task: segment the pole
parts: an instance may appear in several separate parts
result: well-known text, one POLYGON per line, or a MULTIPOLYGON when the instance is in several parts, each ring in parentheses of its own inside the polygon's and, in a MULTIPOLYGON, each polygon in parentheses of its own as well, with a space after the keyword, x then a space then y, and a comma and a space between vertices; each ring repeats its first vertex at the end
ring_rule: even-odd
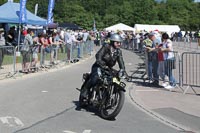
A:
POLYGON ((18 28, 18 46, 17 50, 19 53, 19 50, 20 38, 21 35, 20 28, 21 23, 19 23, 18 28))

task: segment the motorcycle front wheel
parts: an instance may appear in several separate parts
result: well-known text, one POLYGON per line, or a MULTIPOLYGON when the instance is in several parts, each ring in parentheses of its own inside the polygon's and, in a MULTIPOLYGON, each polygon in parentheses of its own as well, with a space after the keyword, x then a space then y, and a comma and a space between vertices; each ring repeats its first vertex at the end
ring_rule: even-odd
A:
POLYGON ((122 108, 124 103, 125 95, 123 91, 122 90, 118 90, 112 94, 103 101, 102 106, 100 109, 100 116, 104 119, 110 120, 115 119, 116 116, 118 115, 122 108))

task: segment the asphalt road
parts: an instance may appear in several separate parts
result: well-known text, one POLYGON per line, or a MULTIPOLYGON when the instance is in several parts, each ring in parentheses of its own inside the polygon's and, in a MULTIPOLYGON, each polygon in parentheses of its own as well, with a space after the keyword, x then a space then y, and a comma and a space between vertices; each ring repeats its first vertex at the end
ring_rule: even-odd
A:
MULTIPOLYGON (((46 73, 40 73, 21 77, 14 80, 0 81, 0 133, 179 133, 182 132, 166 125, 154 118, 148 115, 136 107, 133 103, 128 94, 128 87, 127 89, 125 103, 122 110, 116 119, 117 120, 110 121, 104 120, 96 115, 94 110, 77 110, 79 92, 75 88, 80 88, 82 81, 82 73, 90 71, 90 67, 94 61, 94 57, 87 60, 67 67, 46 73)), ((124 58, 126 63, 127 72, 130 74, 135 68, 139 61, 138 57, 132 53, 127 51, 123 51, 124 58)))

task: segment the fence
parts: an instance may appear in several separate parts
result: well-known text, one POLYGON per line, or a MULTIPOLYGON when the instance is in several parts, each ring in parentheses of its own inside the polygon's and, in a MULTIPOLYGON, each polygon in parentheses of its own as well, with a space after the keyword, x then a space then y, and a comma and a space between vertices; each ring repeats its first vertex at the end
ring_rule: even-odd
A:
POLYGON ((0 71, 0 75, 4 75, 4 77, 10 77, 14 75, 15 73, 15 64, 14 66, 15 62, 14 63, 15 59, 15 48, 12 46, 4 46, 0 47, 0 68, 1 66, 0 71))
MULTIPOLYGON (((175 79, 178 86, 183 92, 184 94, 189 90, 187 89, 191 88, 195 94, 197 94, 195 90, 195 88, 196 88, 200 87, 200 53, 194 52, 183 52, 181 55, 179 52, 173 51, 175 59, 175 64, 169 64, 170 67, 174 67, 169 69, 172 70, 172 74, 175 79), (183 88, 186 87, 185 89, 183 88)), ((147 53, 145 53, 145 60, 144 60, 146 67, 146 74, 148 74, 148 62, 147 53)), ((169 82, 169 79, 167 79, 167 82, 169 82)), ((158 79, 156 80, 161 80, 159 79, 158 79)), ((166 74, 166 71, 165 72, 166 74)))
MULTIPOLYGON (((176 79, 176 83, 179 84, 180 84, 180 70, 181 68, 179 67, 181 62, 180 54, 176 51, 173 51, 173 55, 174 55, 173 61, 169 62, 167 62, 167 65, 165 61, 162 61, 163 64, 158 64, 161 63, 157 60, 154 64, 152 60, 150 62, 148 59, 148 53, 146 50, 144 54, 145 56, 145 58, 143 58, 146 66, 145 65, 146 73, 149 76, 151 76, 147 78, 150 80, 161 80, 161 79, 156 79, 155 77, 151 77, 153 76, 153 67, 157 67, 156 68, 160 65, 163 65, 160 67, 162 67, 159 73, 158 71, 157 74, 164 75, 162 76, 166 75, 163 73, 168 73, 172 72, 173 77, 176 79), (165 70, 167 66, 167 68, 169 69, 165 70), (149 66, 150 65, 152 66, 149 66), (152 70, 149 70, 150 69, 152 70)), ((164 81, 168 82, 170 81, 166 79, 167 78, 163 77, 164 79, 163 78, 162 80, 166 80, 164 81)))
POLYGON ((200 53, 188 52, 184 52, 182 55, 181 61, 182 59, 182 69, 181 73, 182 77, 181 87, 186 86, 188 87, 184 90, 184 95, 188 90, 190 87, 194 92, 196 95, 196 92, 194 88, 195 87, 200 87, 200 81, 199 83, 200 79, 200 53))
MULTIPOLYGON (((27 62, 27 67, 30 73, 31 72, 35 72, 41 70, 47 70, 51 68, 55 68, 58 66, 62 66, 67 65, 71 63, 75 63, 79 61, 80 59, 85 58, 91 55, 92 52, 94 47, 94 42, 90 41, 85 42, 75 43, 74 43, 70 45, 61 44, 58 46, 50 46, 45 48, 39 44, 36 44, 30 47, 30 49, 28 53, 29 56, 25 57, 23 52, 18 52, 18 47, 10 46, 4 46, 0 47, 0 67, 2 67, 0 70, 0 79, 8 78, 9 77, 13 76, 18 73, 24 72, 24 68, 23 61, 27 62), (27 58, 26 60, 24 59, 27 58)), ((19 50, 20 50, 22 46, 19 46, 19 50)))

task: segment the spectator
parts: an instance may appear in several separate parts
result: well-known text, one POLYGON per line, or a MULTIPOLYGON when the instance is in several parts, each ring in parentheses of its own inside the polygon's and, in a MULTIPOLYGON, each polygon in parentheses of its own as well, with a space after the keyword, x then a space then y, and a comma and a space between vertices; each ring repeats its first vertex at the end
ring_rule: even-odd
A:
POLYGON ((93 31, 91 31, 89 32, 88 41, 89 45, 88 50, 89 48, 88 54, 90 54, 91 55, 94 50, 94 45, 95 35, 93 31))
POLYGON ((148 55, 150 59, 149 62, 148 67, 150 68, 148 68, 150 79, 153 75, 153 80, 152 85, 158 87, 159 87, 159 77, 157 73, 158 69, 158 56, 157 52, 155 48, 156 48, 156 45, 159 45, 161 43, 160 40, 161 39, 157 39, 154 32, 150 33, 148 35, 149 38, 152 42, 152 46, 150 47, 146 47, 146 48, 149 53, 149 55, 148 55))
POLYGON ((22 72, 24 73, 28 73, 29 71, 30 56, 30 51, 31 53, 30 46, 33 45, 33 40, 31 34, 32 32, 29 28, 27 31, 27 35, 25 36, 24 43, 21 49, 23 59, 22 64, 22 72))
POLYGON ((31 67, 34 71, 34 68, 36 71, 37 67, 37 65, 36 67, 38 60, 38 54, 40 46, 39 39, 40 36, 38 34, 38 36, 33 38, 34 47, 33 45, 32 50, 32 62, 31 67))
POLYGON ((67 29, 67 31, 64 36, 64 40, 66 47, 67 56, 67 60, 69 61, 73 60, 71 58, 71 52, 73 40, 72 42, 72 36, 69 29, 68 31, 67 29))
POLYGON ((190 37, 188 31, 186 31, 184 36, 184 40, 185 44, 186 42, 190 42, 190 37))
POLYGON ((55 65, 55 60, 57 52, 57 48, 59 45, 59 38, 56 33, 53 33, 52 36, 49 37, 48 40, 49 38, 49 43, 51 48, 49 49, 51 49, 50 64, 55 65))
POLYGON ((44 66, 45 57, 45 53, 50 53, 49 45, 47 37, 48 36, 44 33, 42 33, 39 39, 39 41, 41 45, 40 51, 42 54, 40 55, 42 55, 41 59, 41 63, 42 67, 44 67, 43 64, 44 66))
POLYGON ((174 68, 175 62, 174 63, 175 59, 173 51, 172 42, 169 38, 168 34, 167 33, 163 33, 162 37, 163 41, 163 48, 160 48, 160 51, 164 52, 164 58, 165 62, 164 60, 165 66, 165 73, 169 78, 169 85, 164 88, 168 89, 173 89, 176 85, 176 81, 172 74, 172 69, 174 68))
POLYGON ((200 29, 197 36, 198 38, 198 44, 200 47, 200 29))
POLYGON ((7 42, 15 46, 14 43, 15 45, 15 39, 17 36, 17 34, 15 30, 15 29, 14 25, 13 28, 12 26, 8 32, 7 40, 8 38, 7 42))
POLYGON ((87 48, 88 46, 87 47, 88 43, 88 39, 89 33, 85 30, 83 30, 83 44, 84 46, 83 47, 87 48))
POLYGON ((158 50, 158 70, 158 74, 163 82, 162 85, 164 87, 168 86, 167 85, 165 82, 165 72, 164 57, 164 53, 160 50, 159 49, 162 49, 163 48, 163 44, 161 44, 163 43, 159 44, 157 48, 158 50))
POLYGON ((27 34, 27 29, 29 28, 25 27, 24 28, 22 32, 22 35, 26 36, 27 34))
POLYGON ((0 69, 3 69, 2 65, 4 56, 4 49, 5 48, 1 47, 5 45, 5 38, 3 36, 3 32, 4 32, 3 28, 0 28, 0 69))
POLYGON ((179 43, 182 39, 182 35, 183 36, 181 31, 179 31, 178 34, 178 41, 179 43))

